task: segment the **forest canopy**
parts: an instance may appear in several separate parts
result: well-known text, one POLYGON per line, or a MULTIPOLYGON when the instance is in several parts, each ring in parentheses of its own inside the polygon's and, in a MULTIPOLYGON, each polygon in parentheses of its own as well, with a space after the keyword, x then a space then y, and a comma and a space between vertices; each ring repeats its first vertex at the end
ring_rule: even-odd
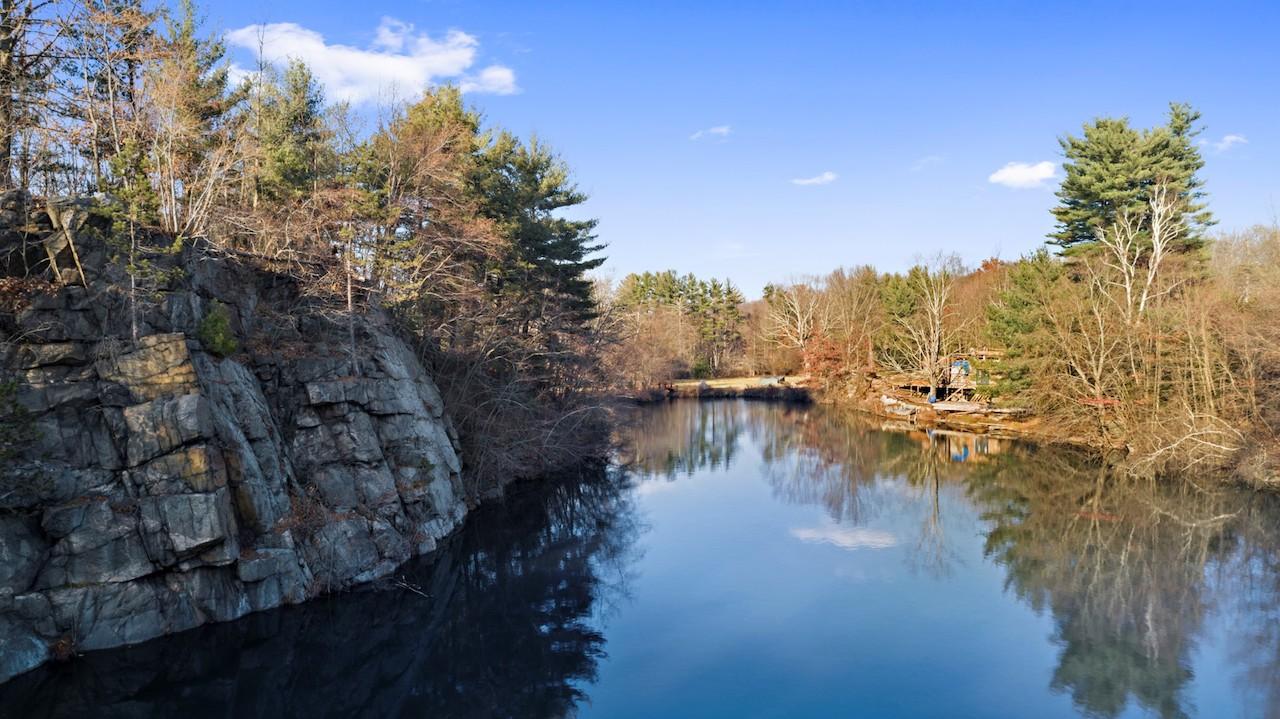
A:
MULTIPOLYGON (((290 278, 309 311, 326 317, 351 354, 351 374, 358 375, 362 323, 377 313, 389 313, 417 344, 447 396, 463 435, 475 438, 466 460, 477 480, 524 475, 595 450, 602 435, 600 410, 587 402, 583 388, 598 383, 598 311, 589 273, 604 263, 593 220, 568 219, 564 211, 585 202, 568 166, 547 143, 488 125, 455 86, 424 87, 413 100, 365 112, 328 100, 313 71, 297 59, 279 67, 260 59, 249 77, 233 82, 222 38, 205 30, 192 0, 171 9, 137 0, 0 0, 0 190, 32 212, 40 198, 94 197, 94 211, 107 216, 112 262, 126 274, 132 343, 145 331, 144 312, 176 277, 164 258, 194 249, 290 278)), ((254 351, 256 337, 237 344, 224 326, 217 335, 219 352, 254 351)))

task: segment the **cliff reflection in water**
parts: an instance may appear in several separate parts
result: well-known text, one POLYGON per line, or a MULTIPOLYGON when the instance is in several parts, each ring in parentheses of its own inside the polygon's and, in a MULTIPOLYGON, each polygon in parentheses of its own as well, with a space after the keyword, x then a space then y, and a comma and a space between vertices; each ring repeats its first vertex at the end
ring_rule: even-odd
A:
POLYGON ((591 622, 592 614, 625 591, 627 560, 636 536, 635 518, 622 482, 602 469, 515 497, 500 506, 480 510, 428 566, 405 567, 404 579, 429 597, 404 587, 350 594, 197 630, 126 649, 89 654, 66 665, 50 666, 0 687, 0 715, 30 717, 226 717, 339 716, 560 717, 572 713, 604 652, 604 636, 591 622))
POLYGON ((823 507, 833 523, 856 527, 883 512, 909 513, 920 519, 920 539, 911 553, 914 563, 930 571, 948 572, 952 559, 944 526, 947 502, 968 502, 984 519, 985 556, 1004 568, 1006 587, 1035 610, 1052 614, 1059 653, 1050 688, 1069 694, 1079 711, 1097 717, 1118 717, 1131 701, 1157 717, 1214 716, 1215 707, 1195 707, 1187 696, 1195 653, 1209 612, 1224 616, 1236 690, 1269 717, 1280 717, 1280 503, 1276 498, 1206 482, 1160 483, 1117 477, 1081 453, 989 438, 885 426, 862 416, 816 407, 675 402, 641 416, 635 434, 644 438, 631 461, 639 475, 666 479, 704 467, 725 466, 744 436, 762 448, 766 477, 780 500, 823 507))
MULTIPOLYGON (((894 428, 826 408, 735 402, 681 401, 640 409, 624 434, 623 472, 599 469, 527 489, 501 505, 479 510, 431 562, 405 568, 405 579, 417 587, 355 593, 44 668, 0 687, 0 715, 28 717, 374 716, 547 717, 661 707, 648 715, 692 714, 730 697, 741 676, 776 678, 775 684, 736 707, 745 715, 779 695, 795 706, 823 672, 838 687, 877 671, 856 699, 889 713, 905 703, 888 685, 901 676, 913 691, 921 665, 950 668, 914 699, 965 697, 972 684, 992 684, 997 698, 959 706, 976 715, 1120 715, 1280 717, 1280 506, 1275 498, 1206 484, 1126 481, 1079 454, 980 437, 894 428), (1043 657, 1047 667, 1012 677, 989 673, 1002 655, 1043 657), (831 583, 822 578, 838 560, 840 567, 881 572, 862 583, 831 583), (625 473, 653 483, 682 482, 670 493, 634 494, 625 473), (760 581, 766 561, 791 568, 784 590, 760 581), (761 635, 761 618, 780 607, 793 607, 785 623, 761 635), (869 653, 857 643, 868 635, 908 649, 869 653), (1052 620, 1051 653, 1038 654, 1047 633, 1025 606, 1052 620), (955 610, 950 592, 967 588, 972 619, 955 610), (768 651, 739 651, 739 631, 765 642, 768 651), (1003 707, 1005 681, 1026 704, 1003 707), (642 539, 638 517, 650 512, 655 528, 642 539), (815 672, 803 658, 840 657, 815 672), (1195 706, 1204 695, 1231 706, 1195 706), (781 513, 805 518, 770 524, 781 513)), ((810 705, 840 715, 849 698, 832 689, 810 705)), ((952 704, 914 704, 946 717, 952 704)))

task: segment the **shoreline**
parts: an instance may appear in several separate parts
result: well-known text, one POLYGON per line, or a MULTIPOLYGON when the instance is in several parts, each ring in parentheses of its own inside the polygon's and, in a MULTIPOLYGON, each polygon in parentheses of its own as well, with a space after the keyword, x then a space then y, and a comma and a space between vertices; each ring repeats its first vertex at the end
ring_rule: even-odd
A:
POLYGON ((977 403, 940 402, 931 405, 921 400, 897 397, 891 384, 873 379, 863 391, 844 394, 823 390, 810 384, 809 376, 788 376, 781 384, 776 377, 742 377, 707 380, 676 380, 617 396, 622 400, 644 405, 680 399, 706 400, 717 399, 742 399, 803 404, 821 404, 855 410, 883 420, 899 422, 905 427, 943 429, 1008 439, 1063 445, 1104 453, 1112 449, 1080 437, 1067 436, 1044 428, 1042 419, 1029 411, 997 408, 977 403))
POLYGON ((804 404, 814 403, 819 401, 803 376, 788 382, 774 382, 774 377, 747 377, 709 380, 679 380, 662 383, 657 386, 638 390, 632 393, 619 395, 620 399, 643 405, 679 399, 744 399, 804 404))
MULTIPOLYGON (((641 406, 680 399, 704 400, 721 399, 741 399, 802 405, 819 404, 855 411, 904 429, 933 429, 1072 448, 1094 454, 1108 462, 1122 467, 1132 456, 1127 445, 1118 442, 1108 443, 1062 431, 1043 416, 1026 409, 995 407, 982 402, 956 401, 927 402, 918 396, 906 394, 891 379, 871 377, 843 390, 832 390, 817 386, 807 375, 787 375, 783 384, 778 377, 743 377, 708 380, 677 380, 629 393, 615 393, 616 398, 641 406)), ((1265 491, 1280 491, 1276 483, 1250 477, 1237 462, 1219 469, 1220 481, 1265 491)), ((1179 472, 1157 474, 1168 479, 1177 479, 1179 472)))
POLYGON ((823 403, 855 409, 883 419, 896 420, 915 427, 940 429, 987 435, 999 438, 1062 445, 1103 453, 1120 448, 1107 446, 1082 437, 1055 432, 1044 426, 1044 419, 1030 410, 993 407, 979 402, 937 402, 931 404, 919 398, 904 398, 891 384, 878 379, 871 379, 861 393, 850 392, 844 397, 829 392, 821 394, 823 403))

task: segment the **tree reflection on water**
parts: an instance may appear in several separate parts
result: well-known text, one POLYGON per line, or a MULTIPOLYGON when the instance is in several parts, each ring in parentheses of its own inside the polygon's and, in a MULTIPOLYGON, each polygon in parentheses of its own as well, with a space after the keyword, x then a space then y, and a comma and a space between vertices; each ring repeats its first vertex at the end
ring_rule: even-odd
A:
POLYGON ((126 649, 91 653, 65 665, 46 667, 0 687, 0 715, 31 717, 223 717, 340 716, 559 717, 572 714, 604 653, 604 638, 592 615, 626 591, 627 571, 638 530, 623 479, 602 467, 518 495, 469 519, 459 536, 442 546, 431 562, 405 568, 403 580, 420 591, 394 587, 336 597, 200 629, 126 649))
POLYGON ((406 569, 404 578, 423 592, 391 587, 252 616, 123 650, 92 653, 67 664, 46 667, 0 687, 0 714, 27 717, 116 716, 346 716, 555 717, 575 714, 607 651, 601 617, 626 594, 641 532, 627 474, 663 483, 707 470, 762 472, 775 497, 784 502, 821 507, 834 524, 858 527, 885 515, 920 524, 919 541, 900 545, 912 565, 937 576, 963 568, 952 545, 968 532, 947 531, 959 512, 980 517, 983 555, 1002 569, 1007 591, 1053 621, 1058 656, 1049 687, 1070 696, 1080 711, 1098 717, 1116 717, 1133 703, 1162 718, 1214 712, 1190 703, 1193 661, 1212 620, 1231 623, 1227 637, 1238 689, 1268 716, 1280 716, 1280 504, 1275 498, 1197 482, 1163 483, 1128 480, 1078 453, 980 437, 884 426, 863 417, 818 407, 683 401, 642 409, 624 433, 620 459, 627 472, 599 467, 518 493, 504 504, 480 510, 432 559, 406 569))
POLYGON ((710 413, 726 437, 748 436, 758 446, 775 495, 787 502, 822 506, 833 520, 859 526, 882 512, 908 512, 921 519, 921 536, 908 558, 929 571, 946 573, 952 560, 944 525, 946 501, 968 502, 984 520, 985 556, 1005 569, 1007 587, 1036 611, 1051 613, 1060 650, 1051 688, 1068 693, 1079 709, 1092 716, 1117 717, 1131 700, 1160 718, 1182 717, 1197 713, 1185 694, 1192 677, 1191 661, 1208 612, 1215 609, 1236 615, 1233 656, 1241 665, 1239 691, 1253 694, 1271 717, 1280 714, 1280 500, 1202 480, 1155 482, 1116 476, 1099 462, 1079 452, 954 433, 928 432, 904 425, 887 427, 864 416, 821 408, 725 403, 676 402, 659 408, 642 422, 645 452, 635 458, 637 472, 666 476, 673 456, 686 473, 703 457, 717 456, 703 428, 710 413), (902 484, 914 491, 907 495, 892 490, 902 484))
POLYGON ((629 424, 623 428, 620 457, 621 463, 647 477, 658 477, 672 481, 700 470, 727 468, 733 464, 749 415, 744 414, 736 404, 728 402, 673 402, 647 407, 633 415, 629 424))

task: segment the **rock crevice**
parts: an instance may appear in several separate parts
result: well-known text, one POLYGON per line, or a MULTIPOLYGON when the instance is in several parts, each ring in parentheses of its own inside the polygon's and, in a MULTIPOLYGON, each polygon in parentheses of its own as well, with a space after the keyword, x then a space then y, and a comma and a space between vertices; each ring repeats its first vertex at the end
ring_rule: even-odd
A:
POLYGON ((32 439, 0 475, 0 682, 33 668, 63 650, 90 650, 128 644, 290 603, 386 576, 411 557, 431 550, 466 514, 459 446, 439 391, 413 352, 382 320, 364 324, 355 376, 349 349, 308 328, 305 314, 294 320, 292 340, 218 358, 195 340, 198 320, 215 299, 231 308, 241 333, 261 322, 260 276, 187 256, 185 280, 168 289, 143 318, 146 335, 129 343, 118 306, 119 291, 100 255, 82 249, 89 286, 66 285, 37 296, 2 328, 11 339, 0 346, 0 383, 16 379, 17 401, 31 421, 32 439))

